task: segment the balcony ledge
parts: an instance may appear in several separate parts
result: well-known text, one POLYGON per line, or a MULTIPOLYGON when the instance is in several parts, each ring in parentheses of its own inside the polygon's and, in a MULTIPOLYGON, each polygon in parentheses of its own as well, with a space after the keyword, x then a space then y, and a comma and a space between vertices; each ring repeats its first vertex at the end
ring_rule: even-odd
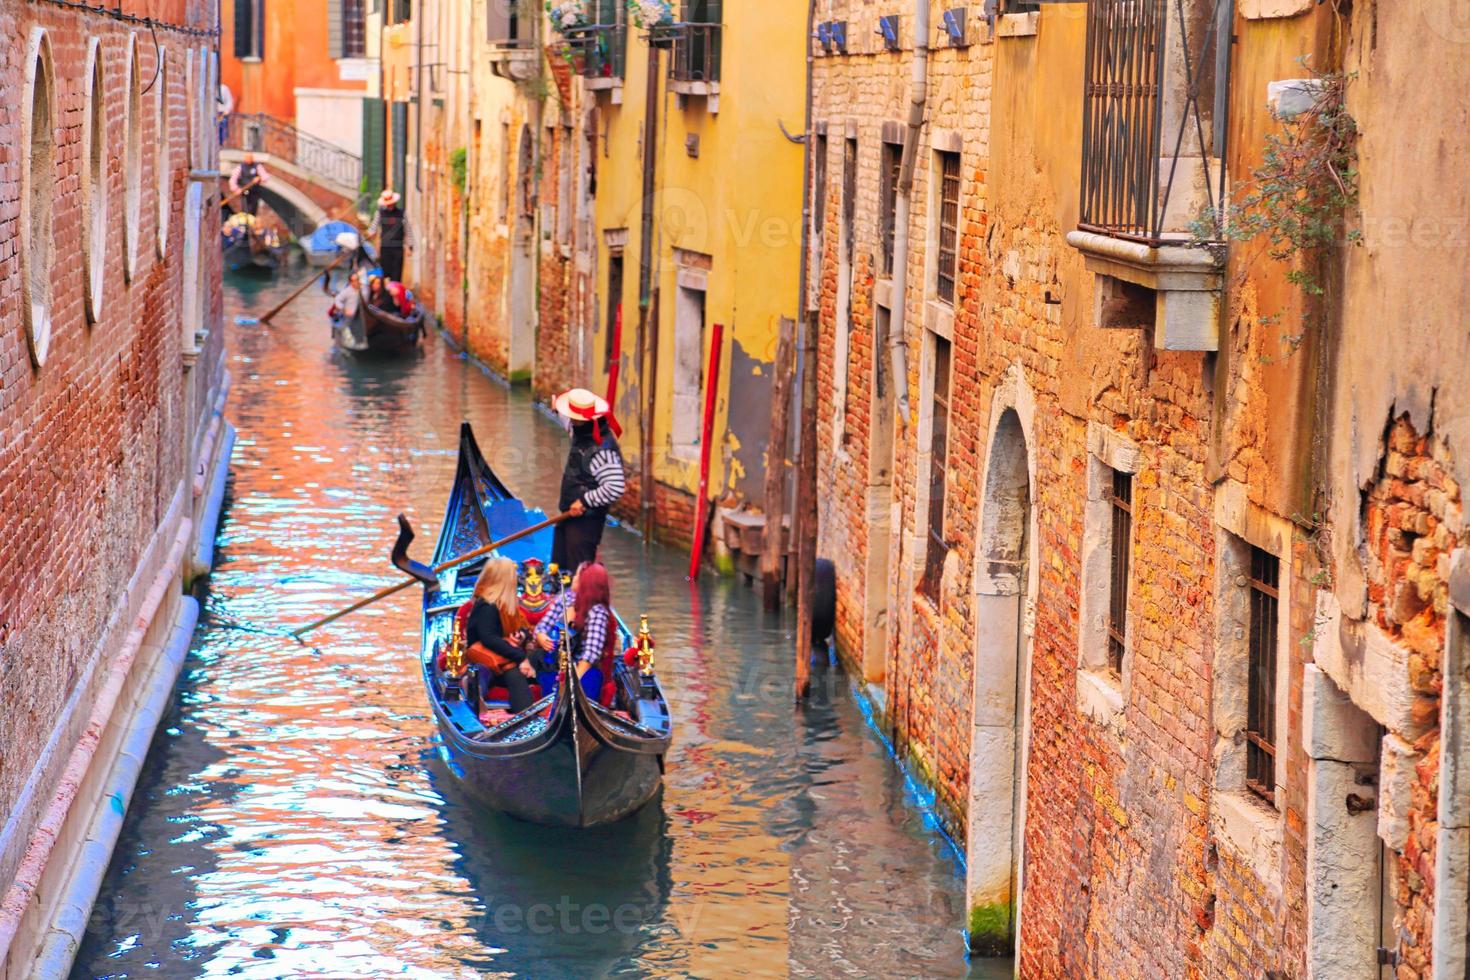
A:
POLYGON ((1161 349, 1187 351, 1218 351, 1219 319, 1224 280, 1224 259, 1214 248, 1179 245, 1153 246, 1076 229, 1067 235, 1067 242, 1083 254, 1087 269, 1103 279, 1095 290, 1097 325, 1101 327, 1124 326, 1147 326, 1135 319, 1143 307, 1137 304, 1138 286, 1152 293, 1151 301, 1156 345, 1161 349), (1133 313, 1135 318, 1114 315, 1115 309, 1133 313), (1116 286, 1129 283, 1134 289, 1116 286))
POLYGON ((671 92, 683 95, 708 96, 717 96, 720 91, 720 84, 718 80, 685 80, 671 79, 668 84, 671 92))
POLYGON ((496 45, 492 44, 489 49, 489 60, 493 72, 498 76, 515 81, 527 81, 536 75, 540 54, 535 48, 509 45, 496 45))

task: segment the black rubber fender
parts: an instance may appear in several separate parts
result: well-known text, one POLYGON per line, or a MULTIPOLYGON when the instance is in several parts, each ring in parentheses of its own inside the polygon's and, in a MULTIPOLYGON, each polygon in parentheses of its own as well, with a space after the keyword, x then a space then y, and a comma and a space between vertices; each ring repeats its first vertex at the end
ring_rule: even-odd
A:
POLYGON ((835 566, 831 560, 819 558, 816 562, 812 594, 812 644, 825 644, 834 633, 836 612, 836 579, 835 566))

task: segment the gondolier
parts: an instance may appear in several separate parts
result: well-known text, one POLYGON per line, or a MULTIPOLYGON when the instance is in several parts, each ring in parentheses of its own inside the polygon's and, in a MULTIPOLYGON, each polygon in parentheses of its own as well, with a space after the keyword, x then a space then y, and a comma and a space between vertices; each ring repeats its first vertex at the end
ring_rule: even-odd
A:
POLYGON ((244 155, 242 162, 235 167, 229 179, 230 194, 240 194, 241 210, 252 215, 257 214, 259 203, 259 187, 270 181, 270 176, 263 165, 256 163, 254 154, 247 151, 244 155))
POLYGON ((378 236, 378 257, 379 265, 389 279, 401 281, 403 270, 405 249, 411 242, 411 233, 404 211, 400 205, 401 196, 389 187, 380 194, 377 210, 367 232, 368 237, 378 236))
POLYGON ((586 389, 576 388, 557 396, 552 403, 556 412, 570 423, 571 447, 562 482, 559 508, 574 515, 557 526, 554 535, 552 560, 562 568, 571 571, 596 558, 609 509, 626 490, 624 463, 615 437, 620 431, 607 402, 586 389))

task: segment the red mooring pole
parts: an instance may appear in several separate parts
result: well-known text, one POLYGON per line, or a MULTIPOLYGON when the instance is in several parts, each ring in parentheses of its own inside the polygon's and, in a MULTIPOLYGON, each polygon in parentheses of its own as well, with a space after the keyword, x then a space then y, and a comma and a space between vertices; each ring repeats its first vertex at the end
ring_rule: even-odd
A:
POLYGON ((620 299, 615 310, 611 348, 612 354, 608 367, 608 386, 606 400, 610 406, 615 407, 622 352, 623 305, 620 299))
POLYGON ((699 488, 695 503, 693 541, 688 578, 691 582, 697 579, 708 519, 706 497, 707 493, 712 449, 715 406, 718 392, 723 325, 717 322, 713 326, 708 371, 706 377, 706 396, 704 405, 699 488))

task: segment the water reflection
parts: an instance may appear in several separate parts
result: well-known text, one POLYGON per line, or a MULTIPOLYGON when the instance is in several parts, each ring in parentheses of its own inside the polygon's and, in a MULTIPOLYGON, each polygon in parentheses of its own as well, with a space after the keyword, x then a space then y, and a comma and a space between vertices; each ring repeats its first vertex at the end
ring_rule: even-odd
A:
MULTIPOLYGON (((432 338, 423 354, 403 361, 360 362, 333 350, 319 299, 309 294, 271 324, 230 326, 231 416, 241 430, 216 573, 174 711, 156 740, 74 977, 518 976, 866 974, 948 976, 964 975, 962 885, 948 849, 929 827, 838 677, 827 696, 798 711, 789 702, 789 621, 763 612, 750 589, 723 580, 684 584, 681 557, 611 530, 605 551, 622 609, 650 612, 678 725, 662 798, 623 824, 579 836, 530 826, 481 810, 465 799, 440 765, 414 659, 417 598, 407 593, 333 625, 302 647, 277 632, 395 580, 386 558, 394 514, 404 510, 431 541, 453 473, 458 422, 470 419, 494 469, 534 505, 554 504, 565 438, 522 394, 500 386, 432 338)), ((232 291, 230 315, 270 308, 290 284, 232 291)))

